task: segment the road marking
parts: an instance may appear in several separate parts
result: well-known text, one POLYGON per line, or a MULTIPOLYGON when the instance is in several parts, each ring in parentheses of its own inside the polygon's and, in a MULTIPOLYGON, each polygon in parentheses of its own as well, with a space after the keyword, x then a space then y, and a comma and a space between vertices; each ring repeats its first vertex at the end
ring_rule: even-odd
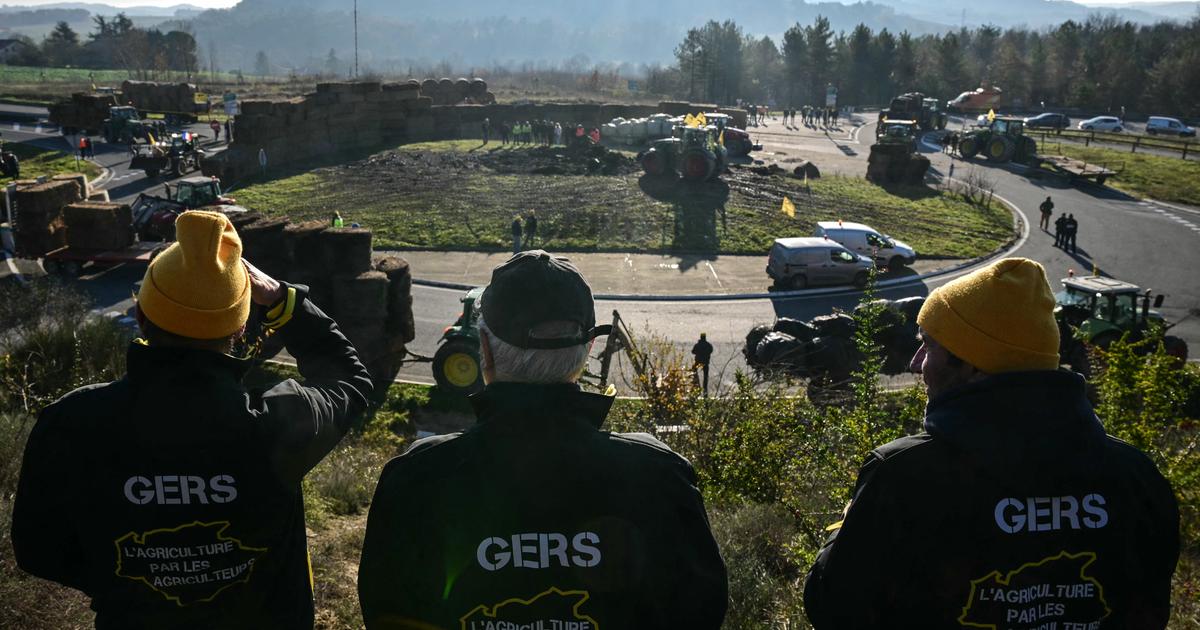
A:
POLYGON ((720 280, 717 273, 709 261, 705 261, 705 264, 708 268, 712 275, 714 279, 717 283, 719 288, 723 289, 723 285, 720 280))

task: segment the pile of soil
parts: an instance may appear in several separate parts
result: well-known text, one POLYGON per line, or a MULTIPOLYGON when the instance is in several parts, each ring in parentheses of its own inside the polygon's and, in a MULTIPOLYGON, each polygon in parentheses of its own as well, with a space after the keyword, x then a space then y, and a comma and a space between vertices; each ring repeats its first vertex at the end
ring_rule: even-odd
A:
POLYGON ((641 168, 635 159, 599 145, 565 147, 553 146, 542 146, 513 151, 500 151, 484 153, 479 156, 479 162, 498 173, 507 174, 578 175, 625 175, 640 172, 641 168))
POLYGON ((489 171, 497 174, 544 175, 626 175, 640 172, 640 167, 634 158, 598 145, 590 145, 585 147, 542 146, 511 150, 484 150, 469 153, 447 152, 401 152, 391 151, 354 162, 329 168, 340 177, 358 178, 369 173, 371 178, 384 182, 396 182, 408 185, 417 184, 416 180, 421 179, 428 186, 431 177, 436 181, 450 179, 470 171, 489 171))

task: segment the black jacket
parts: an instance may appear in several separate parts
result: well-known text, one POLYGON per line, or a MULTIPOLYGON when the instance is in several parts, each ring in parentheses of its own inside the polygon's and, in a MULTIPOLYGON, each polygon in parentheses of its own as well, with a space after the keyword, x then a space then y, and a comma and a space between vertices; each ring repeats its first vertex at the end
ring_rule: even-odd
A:
POLYGON ((13 516, 12 538, 18 564, 29 573, 79 589, 91 597, 98 628, 311 628, 314 620, 300 480, 341 440, 353 416, 364 409, 372 387, 368 374, 332 320, 307 301, 299 289, 290 318, 278 331, 306 381, 303 386, 289 379, 264 392, 248 392, 240 382, 250 362, 214 352, 152 347, 136 341, 129 347, 127 376, 115 382, 78 389, 43 410, 26 447, 13 516))
POLYGON ((472 398, 480 422, 465 433, 422 440, 385 467, 370 510, 359 576, 360 601, 368 628, 429 628, 483 630, 487 621, 516 623, 513 628, 608 628, 719 628, 724 617, 727 597, 726 575, 690 464, 648 434, 612 434, 599 429, 613 398, 580 392, 575 385, 544 386, 494 383, 472 398), (555 621, 589 625, 554 625, 555 621))
POLYGON ((1083 378, 1066 371, 999 374, 946 393, 928 405, 924 433, 896 440, 873 451, 862 468, 852 502, 844 519, 819 554, 806 583, 805 607, 816 628, 958 628, 966 625, 999 628, 1069 627, 1163 628, 1169 613, 1171 578, 1179 553, 1179 516, 1172 490, 1147 457, 1131 445, 1106 435, 1085 396, 1083 378))

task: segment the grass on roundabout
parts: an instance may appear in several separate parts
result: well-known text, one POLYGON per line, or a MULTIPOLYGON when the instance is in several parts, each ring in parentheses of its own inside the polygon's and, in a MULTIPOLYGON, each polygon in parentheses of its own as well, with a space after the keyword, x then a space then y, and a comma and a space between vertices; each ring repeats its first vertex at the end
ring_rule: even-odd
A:
POLYGON ((536 210, 544 246, 557 251, 600 251, 763 255, 777 237, 812 235, 817 220, 861 221, 912 245, 921 256, 967 258, 991 252, 1013 239, 1013 223, 1009 211, 996 201, 988 207, 970 203, 954 192, 922 186, 885 189, 861 178, 827 177, 812 180, 807 188, 801 180, 784 176, 761 176, 736 168, 717 181, 697 184, 669 178, 648 177, 638 172, 614 175, 550 175, 497 172, 480 163, 481 158, 530 150, 481 144, 477 139, 407 144, 363 160, 279 174, 277 179, 253 182, 235 192, 240 204, 271 215, 287 215, 295 220, 324 219, 333 211, 374 231, 376 248, 506 250, 512 216, 536 210), (785 195, 795 203, 796 217, 784 216, 780 206, 785 195))
POLYGON ((1066 142, 1048 142, 1039 145, 1039 154, 1059 154, 1082 160, 1091 164, 1104 165, 1120 173, 1116 176, 1108 179, 1105 185, 1139 197, 1146 197, 1167 202, 1176 202, 1200 206, 1200 161, 1147 153, 1136 153, 1106 148, 1088 147, 1066 142))
MULTIPOLYGON (((100 168, 94 163, 84 160, 76 160, 73 154, 62 151, 48 149, 27 143, 3 143, 4 150, 13 152, 19 158, 21 170, 20 179, 31 179, 41 176, 50 176, 66 173, 84 172, 90 179, 96 177, 100 172, 100 168)), ((11 177, 0 176, 0 188, 15 180, 11 177)))

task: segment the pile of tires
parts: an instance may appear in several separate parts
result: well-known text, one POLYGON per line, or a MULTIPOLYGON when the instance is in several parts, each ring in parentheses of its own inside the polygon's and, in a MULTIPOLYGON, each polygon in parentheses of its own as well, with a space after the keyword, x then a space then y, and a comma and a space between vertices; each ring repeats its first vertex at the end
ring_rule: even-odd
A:
POLYGON ((874 343, 883 348, 883 363, 880 369, 882 374, 895 375, 906 371, 910 361, 919 346, 917 315, 924 301, 923 296, 898 300, 880 300, 857 307, 854 315, 839 313, 816 317, 808 321, 780 317, 773 325, 757 325, 746 335, 743 353, 748 364, 757 371, 835 383, 848 381, 851 375, 861 367, 863 358, 855 340, 859 322, 868 308, 878 309, 877 322, 874 343))

